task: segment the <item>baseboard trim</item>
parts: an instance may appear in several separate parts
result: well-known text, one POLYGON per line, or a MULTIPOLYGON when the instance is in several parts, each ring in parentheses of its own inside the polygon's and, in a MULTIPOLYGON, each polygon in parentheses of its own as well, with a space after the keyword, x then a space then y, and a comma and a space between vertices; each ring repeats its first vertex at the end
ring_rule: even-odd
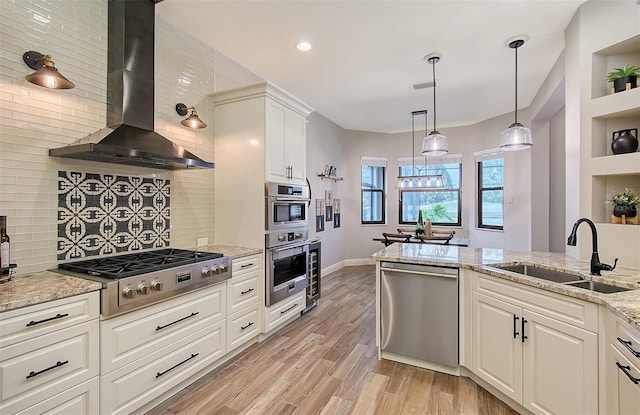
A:
POLYGON ((322 277, 323 277, 329 274, 337 271, 345 267, 352 266, 371 265, 375 265, 375 260, 368 258, 361 259, 349 259, 340 261, 327 267, 322 269, 321 273, 322 277))

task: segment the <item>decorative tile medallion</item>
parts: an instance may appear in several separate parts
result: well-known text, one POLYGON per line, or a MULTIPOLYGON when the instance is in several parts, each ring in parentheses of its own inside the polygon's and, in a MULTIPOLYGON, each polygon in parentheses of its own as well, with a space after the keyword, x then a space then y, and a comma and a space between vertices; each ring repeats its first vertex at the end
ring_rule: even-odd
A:
POLYGON ((57 256, 58 260, 66 260, 98 255, 103 255, 170 246, 170 180, 160 179, 59 171, 58 176, 58 229, 57 256))

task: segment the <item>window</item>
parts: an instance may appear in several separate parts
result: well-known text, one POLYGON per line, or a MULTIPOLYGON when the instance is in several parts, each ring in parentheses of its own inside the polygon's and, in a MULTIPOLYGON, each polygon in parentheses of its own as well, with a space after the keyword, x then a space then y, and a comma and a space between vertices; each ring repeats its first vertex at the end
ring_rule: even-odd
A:
POLYGON ((381 224, 385 223, 385 181, 386 159, 369 157, 362 157, 361 162, 361 224, 381 224))
POLYGON ((504 158, 495 158, 491 159, 484 159, 477 162, 478 174, 478 228, 503 229, 503 210, 504 188, 504 158))
POLYGON ((417 221, 419 209, 423 214, 423 219, 430 219, 433 225, 456 226, 461 226, 461 155, 452 154, 428 159, 429 165, 425 165, 424 157, 416 158, 415 170, 410 158, 399 159, 399 175, 404 176, 434 174, 442 174, 445 180, 445 188, 421 190, 400 190, 399 224, 413 224, 417 221))

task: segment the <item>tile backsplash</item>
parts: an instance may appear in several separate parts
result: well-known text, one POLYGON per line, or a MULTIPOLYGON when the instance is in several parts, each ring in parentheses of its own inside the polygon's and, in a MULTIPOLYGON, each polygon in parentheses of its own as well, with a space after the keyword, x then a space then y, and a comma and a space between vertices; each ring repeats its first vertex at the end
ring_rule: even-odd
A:
POLYGON ((167 247, 170 243, 170 180, 159 178, 147 178, 135 176, 58 171, 58 227, 57 260, 69 260, 98 255, 107 255, 153 248, 167 247))

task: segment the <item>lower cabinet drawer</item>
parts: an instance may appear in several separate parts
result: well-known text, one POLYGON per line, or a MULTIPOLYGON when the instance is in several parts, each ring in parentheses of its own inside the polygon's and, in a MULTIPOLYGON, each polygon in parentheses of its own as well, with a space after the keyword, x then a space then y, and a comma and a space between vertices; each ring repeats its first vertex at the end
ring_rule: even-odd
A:
POLYGON ((303 291, 293 296, 288 298, 272 306, 265 308, 264 328, 264 332, 268 332, 277 327, 284 322, 297 315, 299 316, 300 312, 305 308, 306 304, 305 295, 307 291, 303 291))
POLYGON ((635 354, 640 353, 640 333, 636 330, 632 328, 625 322, 618 318, 616 320, 615 341, 612 341, 621 353, 635 365, 640 367, 640 357, 635 354))
POLYGON ((233 277, 227 281, 227 314, 231 314, 243 309, 248 306, 259 302, 261 297, 260 283, 264 283, 263 273, 259 270, 255 270, 242 275, 241 277, 233 277))
POLYGON ((253 306, 227 317, 227 353, 238 347, 261 333, 261 311, 262 307, 258 304, 254 304, 253 306))
POLYGON ((99 413, 99 378, 96 376, 91 380, 78 385, 48 399, 19 412, 18 415, 37 414, 42 414, 53 415, 57 414, 62 415, 93 415, 99 413))
POLYGON ((100 377, 100 414, 131 414, 141 407, 220 358, 225 355, 225 321, 219 321, 210 324, 204 329, 191 333, 168 347, 155 351, 131 364, 100 377))
POLYGON ((98 375, 99 371, 99 326, 98 319, 64 329, 0 349, 0 376, 1 388, 0 413, 14 413, 25 409, 98 375))

